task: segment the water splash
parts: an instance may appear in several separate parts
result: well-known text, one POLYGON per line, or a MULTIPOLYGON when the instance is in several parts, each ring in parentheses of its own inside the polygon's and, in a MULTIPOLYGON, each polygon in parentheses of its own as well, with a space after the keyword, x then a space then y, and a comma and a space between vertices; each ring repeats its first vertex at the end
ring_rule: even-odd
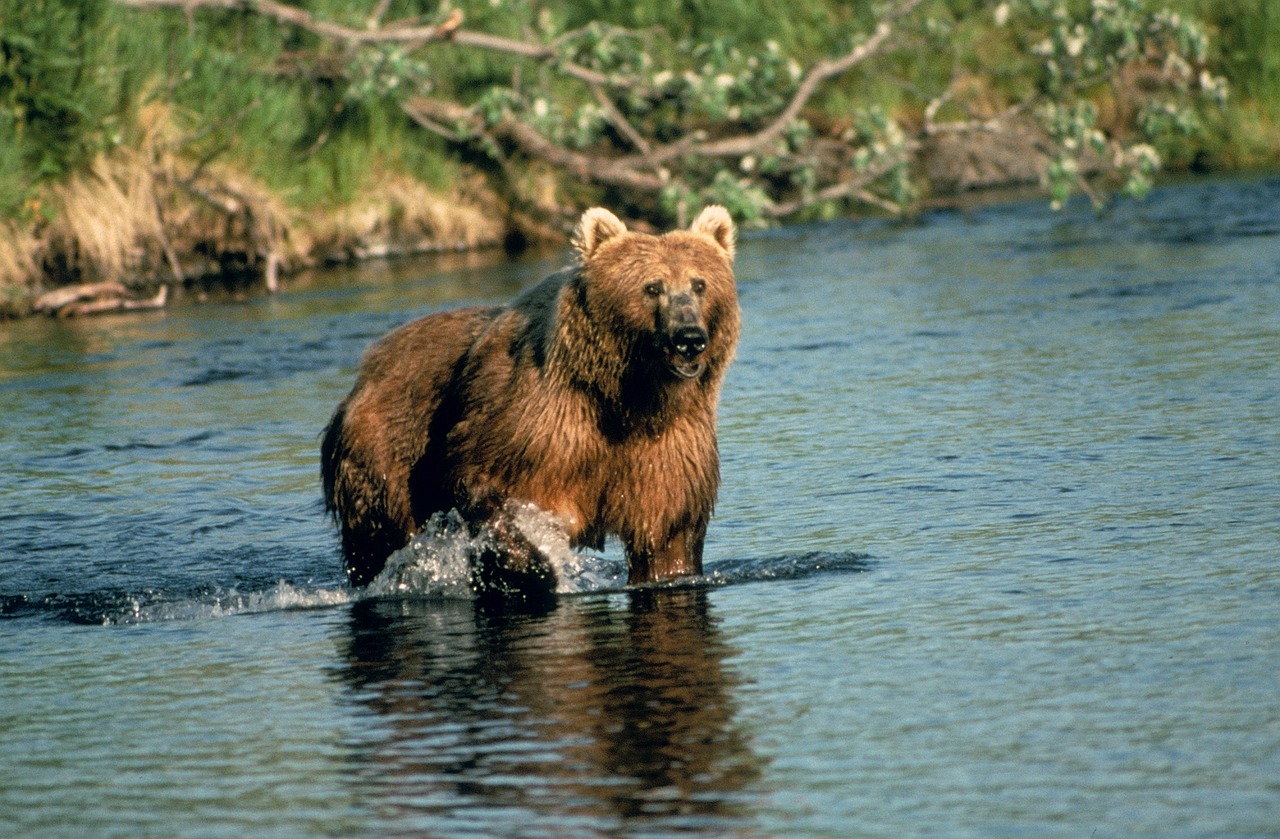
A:
MULTIPOLYGON (((487 527, 475 532, 456 511, 434 515, 420 533, 388 559, 385 569, 365 589, 353 589, 341 583, 292 583, 282 578, 262 588, 266 580, 241 580, 226 586, 168 589, 106 590, 27 597, 23 595, 0 595, 0 617, 12 618, 27 615, 53 616, 72 623, 112 625, 194 620, 279 611, 334 607, 372 598, 474 600, 473 566, 476 559, 499 543, 487 527)), ((556 575, 558 596, 578 596, 627 590, 627 564, 621 557, 603 556, 572 548, 564 525, 556 516, 527 503, 509 502, 504 509, 506 519, 548 559, 556 575)), ((705 575, 653 584, 645 588, 719 587, 757 581, 797 579, 870 570, 870 557, 863 553, 816 551, 763 558, 727 558, 709 563, 705 575)))
POLYGON ((573 549, 562 521, 555 515, 547 512, 530 503, 508 502, 505 510, 525 537, 547 558, 556 574, 558 594, 565 595, 617 590, 626 586, 627 572, 624 564, 597 555, 573 549))
POLYGON ((402 597, 411 596, 474 599, 471 583, 472 556, 484 548, 488 536, 471 537, 466 523, 456 511, 434 514, 419 534, 413 537, 407 545, 391 555, 384 568, 362 593, 362 597, 402 597))
MULTIPOLYGON (((471 584, 472 561, 495 543, 495 536, 485 528, 473 537, 463 519, 455 512, 435 515, 421 534, 390 558, 386 569, 368 587, 369 596, 439 596, 471 599, 475 597, 471 584)), ((626 561, 572 548, 562 520, 530 503, 510 501, 504 507, 504 515, 547 558, 556 574, 558 595, 578 595, 626 590, 628 573, 626 561)), ((830 573, 860 573, 871 569, 870 555, 851 551, 809 551, 795 554, 757 558, 729 558, 710 563, 707 572, 701 576, 662 582, 648 587, 721 586, 754 581, 799 579, 830 573)))
MULTIPOLYGON (((474 559, 498 543, 491 529, 481 528, 476 535, 456 511, 434 514, 421 533, 388 559, 386 567, 368 586, 365 596, 400 597, 410 596, 475 599, 472 574, 474 559)), ((576 594, 619 589, 626 584, 626 568, 621 563, 572 548, 566 529, 558 517, 526 502, 508 501, 503 509, 504 516, 547 558, 556 575, 558 594, 576 594)))
POLYGON ((241 592, 233 588, 200 598, 147 602, 138 597, 133 598, 131 608, 115 614, 105 613, 102 620, 104 625, 193 620, 289 610, 323 608, 350 603, 359 597, 358 593, 346 588, 316 588, 294 585, 280 579, 272 588, 260 591, 241 592))

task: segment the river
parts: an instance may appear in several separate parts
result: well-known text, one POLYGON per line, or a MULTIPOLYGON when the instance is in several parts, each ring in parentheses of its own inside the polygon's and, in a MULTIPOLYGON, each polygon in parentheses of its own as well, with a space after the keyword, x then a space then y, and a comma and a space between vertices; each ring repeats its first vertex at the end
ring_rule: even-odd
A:
POLYGON ((617 549, 575 557, 556 603, 530 612, 478 606, 439 580, 445 544, 403 554, 426 573, 369 595, 345 588, 335 534, 319 504, 318 437, 367 343, 409 318, 464 302, 505 300, 557 267, 567 254, 508 262, 484 255, 329 271, 294 280, 285 292, 99 319, 0 324, 0 833, 21 837, 352 836, 654 837, 679 836, 1263 837, 1280 833, 1280 177, 1192 180, 1095 214, 1085 205, 1054 214, 1042 201, 930 212, 908 223, 839 221, 745 234, 737 258, 744 337, 720 407, 723 489, 708 536, 706 578, 670 589, 626 590, 617 549))

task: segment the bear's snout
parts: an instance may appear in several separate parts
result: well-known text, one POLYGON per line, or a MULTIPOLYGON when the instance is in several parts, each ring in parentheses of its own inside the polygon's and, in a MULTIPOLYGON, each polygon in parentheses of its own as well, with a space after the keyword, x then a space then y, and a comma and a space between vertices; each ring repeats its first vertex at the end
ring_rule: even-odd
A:
POLYGON ((708 348, 709 334, 701 320, 701 314, 697 299, 689 294, 673 295, 666 312, 666 340, 669 353, 668 361, 672 370, 681 378, 692 379, 700 376, 706 368, 704 354, 708 348))
POLYGON ((674 332, 671 339, 671 346, 675 353, 687 359, 692 359, 702 354, 707 349, 708 334, 700 325, 678 327, 674 332))

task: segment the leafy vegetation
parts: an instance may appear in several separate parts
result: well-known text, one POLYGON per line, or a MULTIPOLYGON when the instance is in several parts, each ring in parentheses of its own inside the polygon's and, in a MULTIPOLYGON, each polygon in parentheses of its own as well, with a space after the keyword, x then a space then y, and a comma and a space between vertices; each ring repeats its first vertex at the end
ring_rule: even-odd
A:
MULTIPOLYGON (((1017 175, 998 167, 993 179, 1038 179, 1057 204, 1079 190, 1103 202, 1107 184, 1140 195, 1160 168, 1274 165, 1280 155, 1280 16, 1271 0, 894 0, 848 3, 819 0, 587 0, 569 5, 520 0, 0 0, 0 287, 33 288, 54 280, 147 278, 168 283, 200 272, 188 255, 203 254, 212 271, 239 264, 255 272, 329 253, 381 252, 418 239, 461 245, 497 240, 500 224, 527 232, 558 230, 586 203, 602 201, 659 224, 679 221, 708 200, 726 204, 743 223, 838 214, 864 207, 902 213, 943 184, 922 161, 947 149, 979 157, 993 137, 1011 137, 1014 157, 1037 158, 1017 175), (116 193, 138 220, 97 243, 71 214, 94 204, 93 189, 116 193), (112 246, 136 256, 107 260, 112 246)), ((944 185, 981 184, 982 176, 944 185)))

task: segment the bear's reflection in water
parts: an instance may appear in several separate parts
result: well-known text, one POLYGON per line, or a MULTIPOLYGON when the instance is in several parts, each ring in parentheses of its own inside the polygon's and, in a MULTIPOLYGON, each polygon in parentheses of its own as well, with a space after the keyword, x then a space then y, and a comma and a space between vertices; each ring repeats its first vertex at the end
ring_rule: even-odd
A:
POLYGON ((459 600, 369 600, 353 605, 343 673, 351 701, 377 712, 353 745, 356 762, 353 792, 386 828, 438 835, 474 831, 481 835, 595 835, 642 830, 738 834, 750 829, 743 788, 759 775, 760 761, 734 722, 733 681, 723 664, 732 651, 720 640, 704 590, 653 589, 584 598, 562 598, 542 613, 499 613, 459 600))

